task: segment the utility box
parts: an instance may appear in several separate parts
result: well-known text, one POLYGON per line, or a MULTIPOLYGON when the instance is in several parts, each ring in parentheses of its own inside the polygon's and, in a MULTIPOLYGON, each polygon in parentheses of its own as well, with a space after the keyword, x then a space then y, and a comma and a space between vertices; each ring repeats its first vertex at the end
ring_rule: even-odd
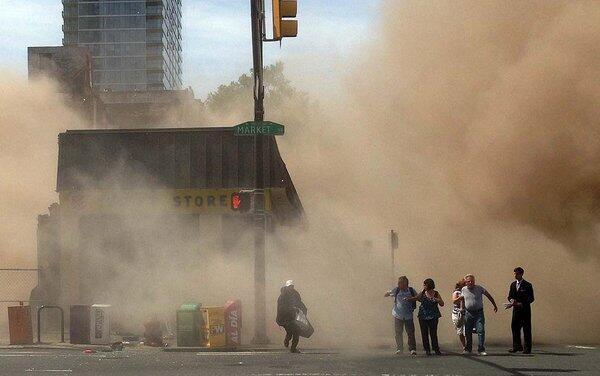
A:
POLYGON ((241 304, 241 300, 229 300, 225 305, 224 309, 225 321, 226 341, 227 347, 237 347, 241 345, 242 314, 241 304))
POLYGON ((33 344, 32 322, 31 317, 31 310, 30 306, 14 306, 12 307, 8 307, 9 329, 10 343, 12 345, 29 345, 33 344))
POLYGON ((70 327, 69 325, 70 341, 71 344, 90 344, 91 305, 71 305, 70 308, 70 327))
POLYGON ((110 305, 96 304, 92 304, 90 312, 90 343, 92 344, 107 345, 111 343, 110 330, 110 315, 109 313, 110 305))
POLYGON ((195 347, 202 346, 204 341, 202 330, 203 324, 202 315, 200 311, 200 304, 183 304, 177 311, 177 347, 195 347))
POLYGON ((224 307, 206 307, 201 309, 204 322, 203 330, 205 341, 205 346, 210 347, 226 347, 225 318, 225 311, 224 307))

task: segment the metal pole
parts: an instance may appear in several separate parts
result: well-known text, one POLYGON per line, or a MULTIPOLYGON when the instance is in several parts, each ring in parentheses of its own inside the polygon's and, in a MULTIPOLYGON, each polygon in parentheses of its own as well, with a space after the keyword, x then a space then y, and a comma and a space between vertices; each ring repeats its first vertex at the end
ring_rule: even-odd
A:
MULTIPOLYGON (((255 186, 256 190, 254 196, 255 206, 254 222, 255 232, 254 237, 255 259, 254 279, 255 285, 255 331, 253 343, 260 344, 265 344, 269 342, 266 333, 266 297, 265 290, 266 286, 265 269, 266 218, 264 211, 264 198, 263 159, 263 135, 256 135, 254 139, 256 177, 255 186)), ((264 96, 263 73, 263 48, 262 44, 263 30, 263 20, 264 16, 262 0, 250 0, 251 4, 252 36, 254 87, 254 121, 264 121, 264 96)))
POLYGON ((395 264, 394 245, 394 240, 393 242, 394 236, 394 230, 390 230, 390 243, 391 263, 391 271, 392 279, 396 278, 395 277, 395 264))

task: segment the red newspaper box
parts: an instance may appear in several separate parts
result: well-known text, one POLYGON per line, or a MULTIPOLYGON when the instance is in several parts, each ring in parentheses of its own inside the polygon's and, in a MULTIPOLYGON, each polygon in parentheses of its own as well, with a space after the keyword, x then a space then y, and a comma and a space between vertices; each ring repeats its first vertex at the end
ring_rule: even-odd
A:
POLYGON ((241 336, 242 320, 241 301, 239 300, 229 300, 225 305, 225 323, 226 339, 227 347, 237 347, 241 345, 241 336))
POLYGON ((14 306, 12 307, 8 307, 9 327, 10 343, 12 345, 28 345, 33 344, 32 322, 31 317, 31 310, 30 306, 14 306))

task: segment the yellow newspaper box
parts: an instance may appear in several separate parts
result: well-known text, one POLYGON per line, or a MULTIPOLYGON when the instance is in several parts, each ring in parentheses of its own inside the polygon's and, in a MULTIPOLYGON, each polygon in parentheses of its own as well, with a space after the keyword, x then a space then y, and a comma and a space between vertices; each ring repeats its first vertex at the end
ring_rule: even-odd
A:
POLYGON ((209 347, 226 347, 226 340, 224 307, 203 307, 201 310, 204 320, 204 324, 203 329, 205 341, 205 345, 209 347))

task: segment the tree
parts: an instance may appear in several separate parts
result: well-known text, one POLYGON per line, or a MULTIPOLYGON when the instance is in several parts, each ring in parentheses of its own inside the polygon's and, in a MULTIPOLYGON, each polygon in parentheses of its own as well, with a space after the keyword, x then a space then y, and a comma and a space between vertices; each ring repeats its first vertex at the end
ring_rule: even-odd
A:
MULTIPOLYGON (((266 119, 283 122, 295 121, 289 115, 307 111, 309 107, 308 93, 296 89, 284 75, 284 65, 281 61, 266 67, 264 71, 265 99, 266 119)), ((230 120, 245 121, 253 118, 253 81, 252 70, 250 73, 241 75, 237 81, 232 81, 229 85, 220 85, 216 91, 209 93, 204 105, 210 117, 230 120)))

